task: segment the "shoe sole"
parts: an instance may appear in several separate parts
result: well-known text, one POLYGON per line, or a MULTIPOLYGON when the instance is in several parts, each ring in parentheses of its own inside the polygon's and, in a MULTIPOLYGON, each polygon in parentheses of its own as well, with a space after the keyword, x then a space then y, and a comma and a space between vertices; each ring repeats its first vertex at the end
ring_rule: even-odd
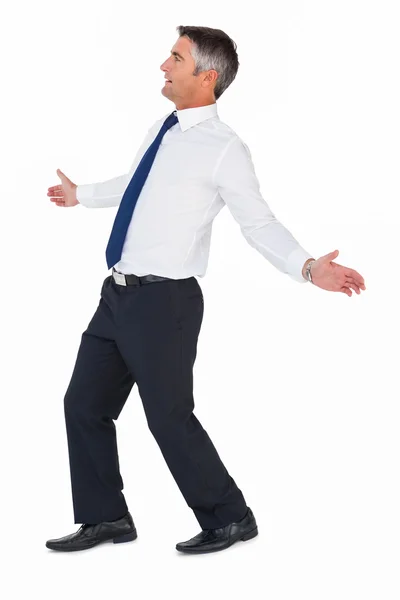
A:
POLYGON ((138 532, 134 531, 127 534, 126 534, 113 538, 113 542, 114 544, 118 543, 122 543, 132 541, 136 539, 137 537, 137 533, 138 532))
POLYGON ((175 548, 179 551, 183 553, 194 554, 208 553, 220 551, 228 548, 238 541, 247 541, 254 538, 258 535, 258 527, 255 527, 254 529, 248 532, 241 537, 233 541, 227 545, 219 548, 214 548, 201 550, 197 549, 191 549, 185 548, 187 549, 175 548))
POLYGON ((64 547, 60 547, 49 545, 46 541, 46 547, 53 550, 68 552, 75 551, 79 551, 83 550, 90 549, 102 543, 108 542, 112 541, 115 544, 119 543, 123 543, 133 541, 137 538, 137 533, 138 532, 134 531, 127 534, 124 534, 116 537, 98 541, 91 544, 87 546, 81 547, 72 547, 74 546, 68 547, 69 546, 64 547))

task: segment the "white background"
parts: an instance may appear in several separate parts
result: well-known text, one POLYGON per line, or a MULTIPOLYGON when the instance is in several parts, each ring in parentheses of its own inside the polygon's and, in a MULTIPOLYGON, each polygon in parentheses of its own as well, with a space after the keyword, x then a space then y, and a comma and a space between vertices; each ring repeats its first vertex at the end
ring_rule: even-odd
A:
POLYGON ((399 262, 398 257, 399 199, 399 18, 395 1, 268 1, 179 3, 111 1, 24 1, 2 8, 1 73, 2 219, 2 328, 3 350, 1 453, 1 537, 7 567, 1 581, 8 599, 29 596, 44 598, 223 598, 335 600, 399 599, 400 519, 398 345, 399 262), (148 429, 136 385, 117 423, 120 462, 125 495, 139 534, 132 544, 104 544, 86 552, 58 553, 46 549, 45 540, 74 532, 63 402, 82 334, 97 307, 102 283, 107 274, 105 248, 117 209, 59 208, 46 197, 48 187, 59 183, 57 167, 78 184, 101 181, 126 172, 149 126, 174 107, 161 93, 163 74, 160 69, 177 38, 176 28, 180 23, 221 28, 237 42, 240 65, 236 79, 218 102, 219 117, 236 131, 250 148, 264 197, 283 224, 314 257, 339 249, 338 263, 354 268, 365 278, 366 291, 348 296, 294 281, 277 270, 247 244, 227 207, 215 220, 207 275, 199 280, 206 304, 194 374, 195 411, 257 518, 259 537, 215 554, 192 556, 178 554, 174 545, 199 533, 199 525, 176 485, 148 429))

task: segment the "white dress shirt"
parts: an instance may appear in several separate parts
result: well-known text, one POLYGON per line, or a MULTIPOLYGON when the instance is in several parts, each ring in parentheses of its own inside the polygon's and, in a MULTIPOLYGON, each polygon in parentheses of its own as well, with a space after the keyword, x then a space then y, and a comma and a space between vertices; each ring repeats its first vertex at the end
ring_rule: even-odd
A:
MULTIPOLYGON (((120 261, 114 266, 117 271, 139 275, 153 274, 176 279, 205 275, 208 261, 213 220, 226 204, 249 244, 257 250, 276 268, 301 283, 308 281, 301 274, 306 259, 314 257, 303 249, 289 231, 278 221, 261 195, 249 149, 237 134, 226 124, 220 120, 217 111, 217 103, 205 106, 176 110, 178 122, 165 133, 148 176, 136 204, 126 236, 120 261)), ((160 119, 149 129, 128 173, 102 182, 77 186, 77 200, 88 208, 100 208, 118 205, 143 155, 156 136, 171 110, 160 119)))

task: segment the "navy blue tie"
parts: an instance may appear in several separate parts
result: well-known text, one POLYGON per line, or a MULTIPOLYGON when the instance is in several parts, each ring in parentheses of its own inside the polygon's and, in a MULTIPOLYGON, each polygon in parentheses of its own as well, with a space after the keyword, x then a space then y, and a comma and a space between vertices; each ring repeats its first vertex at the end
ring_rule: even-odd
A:
POLYGON ((106 250, 106 255, 108 270, 120 260, 125 239, 135 206, 153 163, 162 139, 166 132, 179 121, 173 111, 165 121, 156 137, 143 156, 123 195, 112 229, 106 250))

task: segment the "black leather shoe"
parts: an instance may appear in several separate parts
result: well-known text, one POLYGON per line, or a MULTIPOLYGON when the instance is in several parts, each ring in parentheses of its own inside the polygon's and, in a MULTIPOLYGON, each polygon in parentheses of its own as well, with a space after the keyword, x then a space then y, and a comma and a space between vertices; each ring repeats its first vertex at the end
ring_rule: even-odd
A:
POLYGON ((114 543, 133 541, 137 538, 137 532, 131 514, 128 512, 125 516, 114 521, 104 522, 97 524, 83 524, 76 532, 57 539, 51 539, 46 542, 46 547, 53 550, 66 551, 73 551, 89 549, 102 542, 113 540, 114 543))
POLYGON ((198 535, 187 541, 176 544, 176 549, 181 552, 190 553, 207 553, 222 550, 227 548, 239 540, 246 541, 251 539, 258 535, 258 530, 255 518, 249 506, 246 515, 238 522, 231 523, 221 528, 202 530, 198 535))

